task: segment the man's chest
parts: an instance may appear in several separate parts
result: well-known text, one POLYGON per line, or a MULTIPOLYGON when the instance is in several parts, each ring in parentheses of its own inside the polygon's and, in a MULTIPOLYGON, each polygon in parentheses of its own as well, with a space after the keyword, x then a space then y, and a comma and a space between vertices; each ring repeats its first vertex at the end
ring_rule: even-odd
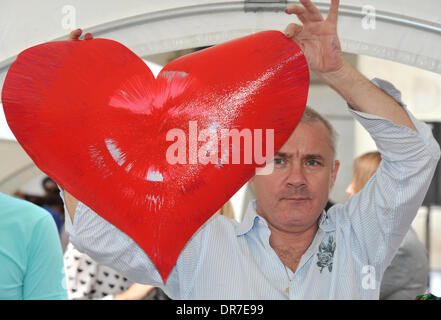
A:
POLYGON ((226 299, 327 299, 335 271, 332 266, 334 262, 333 256, 335 249, 332 245, 328 246, 329 240, 327 239, 319 250, 320 243, 316 248, 315 252, 307 257, 299 253, 293 254, 287 251, 279 252, 280 256, 270 247, 264 245, 260 242, 247 240, 242 243, 234 245, 228 249, 222 246, 221 252, 210 250, 204 259, 200 272, 195 278, 194 288, 188 297, 182 298, 226 299), (218 257, 224 257, 221 261, 218 257))

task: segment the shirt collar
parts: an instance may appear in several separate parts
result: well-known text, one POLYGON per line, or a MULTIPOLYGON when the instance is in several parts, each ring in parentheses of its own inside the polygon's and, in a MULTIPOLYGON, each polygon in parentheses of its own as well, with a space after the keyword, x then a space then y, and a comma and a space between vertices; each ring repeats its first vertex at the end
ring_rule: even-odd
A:
POLYGON ((331 220, 329 217, 329 210, 328 212, 324 210, 323 211, 319 219, 319 228, 326 232, 334 231, 336 229, 335 227, 335 223, 331 222, 331 220))
MULTIPOLYGON (((249 203, 245 214, 242 222, 236 226, 236 235, 239 236, 243 235, 247 233, 253 229, 257 221, 262 221, 260 222, 267 226, 266 220, 258 215, 256 209, 256 200, 252 199, 249 203)), ((331 223, 328 217, 328 213, 324 210, 323 211, 319 218, 319 228, 326 232, 335 230, 335 224, 331 223)))
POLYGON ((254 225, 256 220, 261 219, 263 219, 257 214, 256 207, 256 200, 252 198, 249 203, 243 219, 241 223, 237 225, 236 230, 236 235, 239 236, 243 235, 247 233, 252 229, 254 225))

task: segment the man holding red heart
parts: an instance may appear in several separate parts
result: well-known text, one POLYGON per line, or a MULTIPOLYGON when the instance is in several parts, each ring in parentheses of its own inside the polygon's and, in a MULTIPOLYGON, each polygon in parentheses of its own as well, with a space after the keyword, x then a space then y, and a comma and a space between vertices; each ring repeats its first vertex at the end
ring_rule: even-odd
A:
MULTIPOLYGON (((382 274, 391 261, 424 198, 440 156, 440 148, 432 136, 430 128, 412 116, 401 101, 401 93, 388 82, 376 79, 372 83, 343 59, 337 32, 338 0, 332 0, 326 20, 310 0, 300 0, 302 5, 290 5, 285 12, 296 15, 304 25, 289 24, 284 34, 297 42, 303 51, 310 69, 321 79, 339 93, 348 103, 350 112, 369 132, 375 141, 383 160, 375 175, 361 192, 344 205, 336 205, 326 212, 324 208, 338 171, 339 163, 335 158, 333 130, 326 121, 313 111, 307 110, 295 130, 273 159, 274 169, 270 175, 256 176, 250 181, 256 192, 256 201, 251 202, 241 224, 216 214, 202 226, 186 244, 165 283, 150 259, 134 241, 66 192, 62 192, 69 215, 66 219, 67 229, 75 246, 103 264, 111 266, 133 281, 161 287, 172 299, 378 299, 382 274)), ((72 32, 72 38, 78 39, 82 30, 72 32)), ((93 37, 86 34, 86 40, 93 37)))

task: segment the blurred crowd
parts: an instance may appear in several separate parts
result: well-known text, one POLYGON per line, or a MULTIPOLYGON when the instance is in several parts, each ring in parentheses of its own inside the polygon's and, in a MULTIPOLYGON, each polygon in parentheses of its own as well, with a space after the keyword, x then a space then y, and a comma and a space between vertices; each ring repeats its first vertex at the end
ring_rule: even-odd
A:
POLYGON ((42 196, 25 193, 19 190, 14 192, 13 196, 30 202, 46 210, 52 217, 56 226, 63 254, 63 260, 65 277, 64 281, 68 299, 73 300, 91 300, 95 299, 112 300, 165 300, 169 299, 161 289, 152 286, 135 283, 131 281, 111 268, 99 264, 85 254, 80 252, 70 243, 64 227, 64 203, 60 196, 57 184, 49 177, 45 177, 42 181, 42 187, 45 193, 42 196))

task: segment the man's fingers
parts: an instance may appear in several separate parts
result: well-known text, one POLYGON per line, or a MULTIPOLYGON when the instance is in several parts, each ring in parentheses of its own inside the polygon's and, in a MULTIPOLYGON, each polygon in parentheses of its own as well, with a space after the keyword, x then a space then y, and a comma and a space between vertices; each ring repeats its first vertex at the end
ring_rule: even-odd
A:
POLYGON ((93 35, 90 33, 86 33, 84 37, 85 40, 88 40, 93 39, 93 35))
POLYGON ((308 22, 308 20, 305 16, 306 10, 304 7, 297 5, 289 5, 285 10, 286 13, 289 14, 295 14, 299 19, 304 24, 308 22))
POLYGON ((317 21, 322 21, 324 20, 322 15, 320 11, 318 9, 311 1, 312 0, 300 0, 300 1, 305 8, 309 18, 312 20, 317 21))
POLYGON ((303 29, 303 26, 294 23, 290 23, 285 29, 284 34, 289 38, 293 38, 297 36, 303 29))
POLYGON ((82 30, 80 29, 76 29, 71 32, 69 36, 69 40, 78 40, 82 33, 82 30))
POLYGON ((306 12, 306 9, 304 7, 297 5, 289 5, 285 10, 286 13, 291 14, 302 14, 306 12))
POLYGON ((328 15, 326 20, 334 24, 337 24, 338 16, 339 0, 331 0, 331 3, 328 15))
MULTIPOLYGON (((77 29, 72 31, 69 36, 69 40, 79 40, 80 37, 83 31, 79 28, 77 29)), ((87 33, 84 35, 84 39, 87 40, 93 39, 93 35, 91 33, 87 33)))

